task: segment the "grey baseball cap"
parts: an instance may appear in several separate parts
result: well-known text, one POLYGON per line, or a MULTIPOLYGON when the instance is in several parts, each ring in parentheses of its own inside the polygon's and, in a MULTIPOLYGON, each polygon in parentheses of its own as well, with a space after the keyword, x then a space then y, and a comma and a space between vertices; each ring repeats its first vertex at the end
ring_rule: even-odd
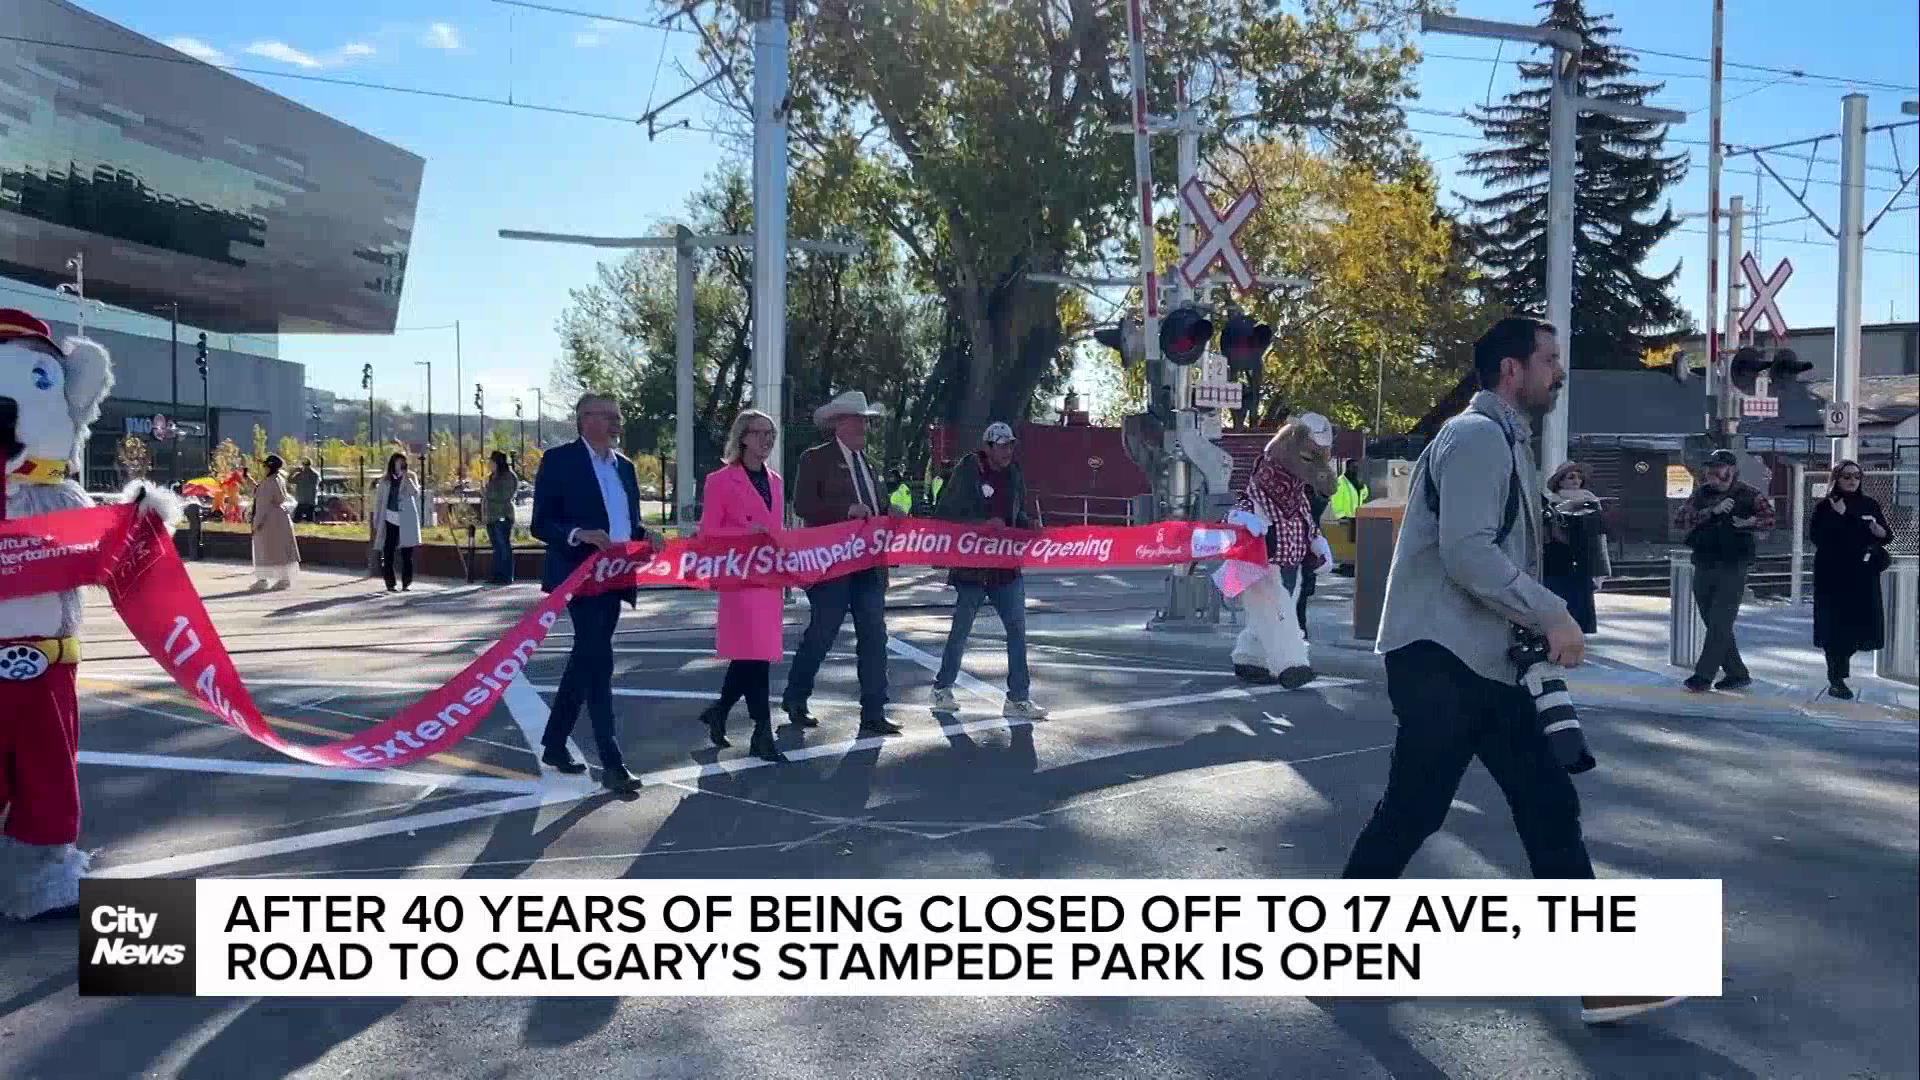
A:
POLYGON ((1016 437, 1010 425, 1004 422, 994 422, 987 427, 983 435, 983 445, 994 445, 1017 442, 1016 437))

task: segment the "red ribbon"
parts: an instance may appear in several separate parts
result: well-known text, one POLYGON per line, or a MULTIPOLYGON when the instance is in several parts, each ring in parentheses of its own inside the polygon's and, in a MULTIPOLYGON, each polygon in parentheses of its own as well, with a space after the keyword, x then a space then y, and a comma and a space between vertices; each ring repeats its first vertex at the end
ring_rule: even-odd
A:
POLYGON ((620 544, 593 555, 451 680, 372 728, 317 747, 286 742, 262 717, 227 653, 175 549, 171 532, 157 517, 125 503, 0 522, 0 600, 94 585, 105 585, 117 611, 137 640, 205 709, 255 740, 301 761, 347 769, 402 766, 449 750, 477 726, 526 667, 572 597, 640 587, 679 587, 711 590, 808 586, 866 569, 905 565, 1020 570, 1142 567, 1216 559, 1263 560, 1263 541, 1242 529, 1182 522, 1136 527, 1071 527, 1028 532, 919 519, 879 518, 777 534, 710 536, 671 541, 657 551, 647 543, 620 544))

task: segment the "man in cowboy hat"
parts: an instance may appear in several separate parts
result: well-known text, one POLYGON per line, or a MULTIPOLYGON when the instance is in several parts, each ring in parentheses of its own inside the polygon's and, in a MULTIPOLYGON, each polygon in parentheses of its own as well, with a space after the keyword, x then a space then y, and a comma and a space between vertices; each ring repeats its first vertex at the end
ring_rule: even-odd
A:
MULTIPOLYGON (((781 704, 793 724, 805 728, 819 724, 806 710, 820 665, 832 647, 849 612, 854 616, 862 735, 889 735, 902 730, 884 717, 887 700, 887 636, 884 604, 888 578, 883 567, 825 581, 807 590, 811 618, 794 658, 781 704)), ((849 390, 816 410, 814 420, 834 437, 800 454, 792 486, 794 510, 805 526, 817 527, 889 513, 889 505, 865 452, 868 419, 886 415, 881 407, 869 404, 863 392, 849 390)))

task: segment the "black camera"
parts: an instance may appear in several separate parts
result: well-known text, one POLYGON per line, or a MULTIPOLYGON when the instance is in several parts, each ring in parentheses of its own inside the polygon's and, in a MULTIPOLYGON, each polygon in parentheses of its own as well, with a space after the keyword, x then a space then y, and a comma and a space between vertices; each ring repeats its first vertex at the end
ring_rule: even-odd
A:
POLYGON ((1549 659, 1550 649, 1545 636, 1524 627, 1514 626, 1508 656, 1519 668, 1521 683, 1531 697, 1539 730, 1546 738, 1558 762, 1572 775, 1594 769, 1597 764, 1588 749, 1566 682, 1566 670, 1549 659))

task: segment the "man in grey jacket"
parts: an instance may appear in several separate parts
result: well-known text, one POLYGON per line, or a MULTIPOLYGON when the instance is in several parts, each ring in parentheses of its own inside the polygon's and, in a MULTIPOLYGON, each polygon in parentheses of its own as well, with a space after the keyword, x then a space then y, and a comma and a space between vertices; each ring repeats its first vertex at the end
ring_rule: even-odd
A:
MULTIPOLYGON (((1505 795, 1535 878, 1591 879, 1595 876, 1581 833, 1578 797, 1571 778, 1539 730, 1532 702, 1508 653, 1514 625, 1545 635, 1553 662, 1571 668, 1584 658, 1585 638, 1561 599, 1538 582, 1541 542, 1539 477, 1532 449, 1532 418, 1550 411, 1566 378, 1553 326, 1534 319, 1505 318, 1475 343, 1474 362, 1482 387, 1465 412, 1447 422, 1418 461, 1392 564, 1376 647, 1385 657, 1388 694, 1399 723, 1385 791, 1349 855, 1344 878, 1397 878, 1427 838, 1442 827, 1464 772, 1477 756, 1505 795)), ((1621 1019, 1679 999, 1587 998, 1582 1016, 1590 1023, 1621 1019)))

